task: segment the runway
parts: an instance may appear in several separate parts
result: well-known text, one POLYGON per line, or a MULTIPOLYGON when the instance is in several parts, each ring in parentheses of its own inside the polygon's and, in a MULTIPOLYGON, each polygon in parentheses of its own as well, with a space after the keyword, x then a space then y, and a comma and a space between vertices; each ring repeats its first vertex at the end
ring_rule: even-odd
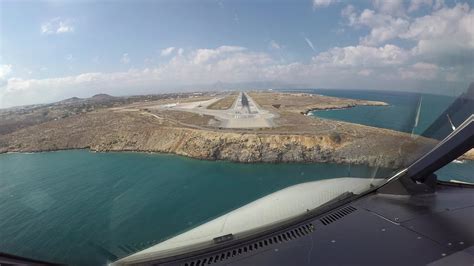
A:
POLYGON ((230 109, 226 110, 215 110, 207 109, 208 106, 222 99, 223 98, 216 98, 204 101, 185 103, 178 103, 170 105, 165 105, 161 106, 161 109, 166 109, 190 112, 205 115, 209 115, 214 117, 221 122, 221 128, 264 128, 273 127, 274 125, 273 121, 274 115, 266 110, 261 109, 249 95, 243 92, 241 92, 230 109))

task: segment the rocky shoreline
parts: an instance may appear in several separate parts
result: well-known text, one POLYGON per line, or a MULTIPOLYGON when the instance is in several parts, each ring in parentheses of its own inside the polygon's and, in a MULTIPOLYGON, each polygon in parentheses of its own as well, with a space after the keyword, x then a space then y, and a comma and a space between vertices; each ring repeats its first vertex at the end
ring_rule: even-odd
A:
MULTIPOLYGON (((309 97, 280 93, 252 93, 259 104, 277 115, 275 128, 247 130, 229 130, 217 128, 211 124, 213 118, 185 112, 152 109, 156 105, 170 102, 174 99, 166 99, 155 102, 142 101, 128 105, 119 104, 120 108, 111 103, 112 108, 97 108, 93 105, 81 111, 73 111, 78 108, 70 103, 53 105, 55 114, 71 114, 59 119, 48 116, 36 124, 23 122, 23 126, 6 133, 0 134, 0 153, 15 152, 38 152, 77 149, 86 149, 97 152, 121 151, 166 153, 206 160, 224 160, 243 163, 256 163, 260 162, 275 163, 311 163, 315 162, 364 165, 388 168, 397 168, 405 166, 433 147, 438 141, 421 137, 414 138, 409 134, 391 130, 338 121, 308 117, 300 114, 302 110, 321 110, 350 108, 356 106, 385 106, 389 104, 382 102, 355 100, 322 96, 313 96, 309 97)), ((23 110, 15 119, 21 123, 22 119, 31 115, 31 111, 23 110)), ((32 110, 39 115, 43 114, 52 107, 47 106, 32 110)), ((470 152, 462 159, 474 159, 474 152, 470 152)), ((11 112, 3 116, 12 117, 11 112)))
POLYGON ((416 152, 407 153, 406 156, 400 156, 399 151, 393 148, 405 143, 407 151, 424 151, 423 146, 431 141, 427 140, 415 142, 406 134, 384 129, 379 129, 353 124, 349 124, 352 128, 364 131, 365 135, 356 135, 332 133, 316 134, 312 135, 304 134, 237 133, 167 126, 163 126, 153 117, 141 115, 134 113, 116 113, 112 119, 109 113, 99 112, 56 121, 52 121, 20 130, 7 135, 0 136, 0 153, 11 152, 30 152, 51 151, 73 149, 88 149, 99 152, 116 151, 128 151, 170 153, 199 159, 212 160, 225 160, 244 163, 267 162, 325 162, 349 164, 361 164, 391 168, 399 167, 416 156, 416 152))
POLYGON ((344 106, 334 106, 322 107, 318 107, 310 108, 301 113, 301 114, 308 115, 310 112, 315 111, 335 110, 341 110, 353 108, 357 106, 389 106, 389 104, 385 102, 377 101, 371 101, 366 103, 362 103, 354 104, 356 103, 350 104, 348 104, 344 106))

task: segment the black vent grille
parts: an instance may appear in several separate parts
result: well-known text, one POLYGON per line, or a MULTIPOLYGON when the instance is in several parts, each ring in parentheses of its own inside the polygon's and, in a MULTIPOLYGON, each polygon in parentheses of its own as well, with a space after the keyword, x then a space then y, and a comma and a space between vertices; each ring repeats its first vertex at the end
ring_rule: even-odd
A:
POLYGON ((340 219, 347 215, 348 215, 358 209, 355 209, 357 208, 351 206, 347 206, 338 210, 337 211, 323 217, 319 220, 325 225, 329 225, 331 223, 335 222, 335 221, 340 219))
POLYGON ((183 266, 192 266, 209 265, 215 263, 221 262, 233 257, 250 252, 252 252, 265 247, 284 242, 291 241, 309 234, 315 230, 314 225, 309 223, 271 237, 266 238, 237 248, 232 249, 219 253, 185 262, 183 266))

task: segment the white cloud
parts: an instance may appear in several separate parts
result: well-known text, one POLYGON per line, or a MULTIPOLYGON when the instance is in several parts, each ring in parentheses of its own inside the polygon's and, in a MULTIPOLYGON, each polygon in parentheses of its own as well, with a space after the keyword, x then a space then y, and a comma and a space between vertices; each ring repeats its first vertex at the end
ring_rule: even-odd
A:
POLYGON ((59 18, 54 18, 46 22, 42 23, 41 28, 41 32, 44 34, 57 34, 70 33, 75 31, 74 27, 71 20, 64 20, 58 17, 59 18))
POLYGON ((11 73, 12 69, 12 65, 8 64, 9 65, 5 64, 4 65, 0 65, 0 80, 4 79, 11 73))
POLYGON ((167 47, 169 48, 162 49, 160 54, 164 57, 164 56, 168 56, 172 54, 176 49, 175 47, 167 47))
POLYGON ((349 21, 349 25, 351 25, 352 26, 356 24, 357 16, 355 7, 352 5, 348 5, 342 9, 341 12, 341 16, 349 21))
POLYGON ((224 56, 229 56, 229 54, 232 54, 246 51, 246 48, 237 46, 222 46, 215 49, 198 49, 192 53, 193 57, 192 62, 197 65, 209 62, 212 60, 218 59, 224 56))
POLYGON ((276 50, 280 50, 281 49, 281 45, 275 41, 273 40, 271 40, 269 44, 270 49, 276 50))
MULTIPOLYGON (((466 37, 472 40, 474 31, 471 23, 474 23, 473 16, 473 12, 467 4, 458 4, 452 8, 444 8, 434 12, 433 14, 417 18, 413 22, 405 33, 401 35, 402 38, 417 39, 415 40, 439 38, 448 35, 459 34, 457 35, 466 35, 462 40, 466 40, 466 37)), ((463 36, 456 36, 459 37, 463 36)))
POLYGON ((384 43, 387 41, 397 37, 408 29, 409 25, 409 21, 403 18, 396 18, 386 14, 376 12, 376 11, 368 9, 364 10, 358 15, 352 6, 347 6, 342 12, 342 16, 348 20, 350 26, 364 26, 371 29, 369 34, 361 39, 361 43, 367 45, 376 45, 384 43))
POLYGON ((120 61, 123 64, 129 64, 131 60, 128 53, 124 53, 121 58, 120 61))
POLYGON ((58 33, 63 33, 72 32, 74 31, 74 27, 73 27, 68 23, 61 21, 59 22, 59 26, 56 31, 58 33))
MULTIPOLYGON (((265 78, 264 69, 274 64, 274 60, 267 54, 248 51, 245 47, 234 46, 222 46, 215 49, 197 49, 185 54, 176 55, 166 64, 155 68, 133 69, 126 72, 105 73, 97 72, 56 78, 40 79, 31 79, 9 78, 5 87, 0 84, 0 107, 23 104, 53 101, 74 96, 85 97, 101 92, 117 95, 117 92, 132 94, 135 88, 152 88, 165 89, 170 87, 191 84, 197 85, 202 84, 209 84, 220 80, 228 82, 255 81, 265 78)), ((124 58, 128 58, 128 54, 124 54, 124 58)))
POLYGON ((368 24, 373 23, 374 26, 371 30, 370 34, 362 39, 362 42, 366 44, 373 45, 381 44, 396 37, 401 33, 407 30, 409 23, 407 20, 400 18, 395 18, 387 17, 383 15, 375 15, 370 12, 365 12, 361 15, 361 19, 366 21, 368 24))
POLYGON ((433 0, 412 0, 408 9, 409 12, 413 12, 416 11, 424 6, 431 7, 433 4, 433 0))
POLYGON ((466 65, 472 68, 474 60, 474 11, 466 4, 456 4, 453 8, 444 7, 436 11, 429 15, 417 18, 413 21, 407 31, 399 35, 400 38, 416 41, 416 45, 413 49, 414 54, 418 56, 422 60, 446 66, 466 65))
MULTIPOLYGON (((396 5, 385 7, 379 6, 373 10, 367 9, 360 11, 350 5, 345 7, 341 12, 349 27, 367 29, 367 34, 361 37, 358 44, 330 48, 323 52, 317 53, 314 44, 303 35, 304 41, 316 54, 308 63, 280 61, 274 53, 256 52, 240 46, 222 46, 215 48, 187 50, 175 47, 169 47, 163 50, 162 54, 170 57, 168 61, 154 68, 134 69, 125 72, 105 73, 86 73, 64 77, 41 79, 20 78, 7 76, 11 71, 11 65, 0 66, 0 103, 0 107, 31 103, 55 101, 74 96, 85 97, 101 92, 115 95, 128 94, 154 93, 166 90, 175 92, 179 86, 191 86, 196 89, 219 81, 230 83, 264 81, 281 82, 287 84, 304 84, 315 87, 359 87, 378 89, 421 88, 445 87, 446 82, 468 82, 474 80, 474 26, 474 12, 468 4, 457 4, 449 7, 438 1, 433 1, 431 13, 418 17, 410 17, 397 11, 396 5)), ((129 54, 122 54, 121 62, 127 64, 131 62, 129 54)), ((282 48, 277 42, 272 41, 268 44, 271 49, 282 48)), ((428 4, 420 3, 429 9, 428 4)))
POLYGON ((370 76, 373 72, 373 70, 371 69, 363 69, 359 71, 358 74, 358 75, 365 76, 370 76))
MULTIPOLYGON (((369 88, 382 84, 388 89, 390 84, 398 85, 401 83, 385 82, 389 80, 406 81, 419 79, 432 80, 439 78, 436 74, 440 72, 439 66, 426 62, 417 63, 409 61, 411 51, 392 45, 386 45, 379 47, 359 46, 336 47, 315 56, 312 61, 306 64, 297 62, 285 63, 272 58, 270 54, 250 51, 244 47, 234 46, 223 46, 213 49, 196 49, 180 55, 176 54, 165 64, 152 68, 134 69, 124 72, 105 73, 97 72, 55 78, 41 79, 31 79, 9 78, 3 87, 0 83, 0 107, 24 104, 55 101, 74 96, 87 97, 97 93, 108 93, 114 95, 152 93, 163 91, 176 91, 177 86, 191 85, 195 88, 220 81, 230 83, 266 81, 300 84, 308 84, 321 87, 344 86, 349 87, 364 84, 369 88)), ((454 70, 450 74, 452 79, 463 76, 454 70)))
POLYGON ((444 0, 435 0, 433 8, 434 10, 438 10, 445 7, 445 3, 444 0))
POLYGON ((371 67, 394 65, 400 65, 406 62, 409 57, 410 53, 397 46, 388 44, 381 47, 373 47, 360 45, 356 46, 350 46, 341 48, 337 47, 333 48, 326 52, 321 53, 312 59, 317 63, 332 66, 348 66, 352 67, 356 66, 371 67))
POLYGON ((337 0, 313 0, 313 8, 315 8, 328 7, 328 6, 337 2, 337 0))
POLYGON ((438 74, 438 72, 440 68, 436 65, 428 63, 420 62, 419 62, 407 67, 405 67, 399 68, 398 73, 399 73, 401 78, 404 79, 429 80, 431 80, 435 78, 438 74))
POLYGON ((304 39, 307 44, 313 51, 314 52, 316 52, 315 47, 311 41, 311 40, 306 37, 304 37, 304 39))
MULTIPOLYGON (((113 95, 153 93, 165 91, 176 91, 177 87, 190 85, 194 88, 201 88, 205 85, 220 81, 228 83, 267 81, 323 87, 347 87, 360 86, 371 88, 395 89, 402 85, 406 88, 413 82, 429 82, 425 84, 434 84, 440 81, 462 81, 473 75, 459 68, 443 67, 434 63, 420 60, 413 50, 403 48, 390 44, 378 47, 361 45, 332 48, 313 57, 310 62, 305 64, 297 62, 283 63, 266 53, 249 51, 246 47, 232 46, 223 46, 212 49, 197 49, 186 52, 180 50, 165 64, 153 68, 133 69, 125 72, 103 73, 99 72, 44 79, 32 79, 10 78, 0 85, 0 107, 54 101, 74 96, 87 97, 99 93, 108 93, 113 95)), ((1 66, 0 73, 3 77, 11 70, 11 66, 1 66)))
POLYGON ((425 16, 415 19, 406 32, 400 34, 400 38, 419 41, 416 49, 418 53, 423 54, 429 53, 431 54, 450 53, 458 51, 474 50, 474 10, 470 9, 469 5, 465 4, 458 4, 452 8, 443 8, 434 12, 430 15, 425 16))
POLYGON ((397 16, 405 16, 405 13, 404 0, 373 0, 373 4, 375 9, 384 14, 392 15, 397 16))
MULTIPOLYGON (((362 34, 357 42, 351 45, 329 48, 325 51, 317 53, 314 43, 303 34, 304 41, 314 53, 313 57, 305 63, 299 62, 291 62, 275 51, 284 47, 274 40, 269 42, 267 47, 274 52, 256 52, 240 46, 221 46, 216 48, 188 49, 169 47, 160 51, 160 56, 166 56, 170 59, 156 67, 129 70, 124 72, 106 73, 99 72, 44 79, 38 79, 11 77, 12 65, 0 65, 0 107, 29 103, 54 101, 73 96, 86 97, 101 92, 113 94, 139 94, 144 92, 136 89, 150 88, 149 92, 172 90, 180 86, 196 86, 213 83, 219 81, 231 83, 262 81, 272 81, 286 83, 307 84, 311 86, 323 87, 410 88, 411 82, 424 82, 426 88, 437 86, 442 87, 445 81, 464 82, 474 80, 474 12, 467 3, 451 3, 447 6, 443 0, 372 0, 373 6, 359 10, 350 4, 341 10, 341 15, 345 20, 349 28, 344 28, 346 33, 351 28, 362 34)), ((71 20, 56 18, 41 24, 41 31, 45 34, 58 34, 75 31, 71 20)), ((326 7, 343 1, 337 0, 312 0, 313 8, 326 7)), ((124 53, 119 60, 124 64, 131 64, 129 53, 124 53)), ((69 61, 75 59, 71 54, 64 58, 69 61)), ((146 60, 146 66, 153 65, 151 60, 146 60)), ((18 68, 15 64, 15 74, 18 74, 18 68)))
MULTIPOLYGON (((471 64, 474 60, 474 10, 466 3, 462 4, 458 3, 451 7, 446 7, 442 1, 437 1, 433 3, 433 13, 421 17, 409 18, 396 17, 389 14, 367 9, 359 13, 351 6, 346 7, 341 13, 343 17, 347 19, 348 25, 354 27, 367 27, 369 30, 369 34, 360 38, 360 44, 367 46, 374 46, 386 44, 396 39, 405 40, 415 43, 412 50, 413 56, 418 56, 417 60, 444 65, 471 64), (439 5, 441 8, 437 9, 439 5)), ((415 6, 421 2, 411 2, 415 6)))

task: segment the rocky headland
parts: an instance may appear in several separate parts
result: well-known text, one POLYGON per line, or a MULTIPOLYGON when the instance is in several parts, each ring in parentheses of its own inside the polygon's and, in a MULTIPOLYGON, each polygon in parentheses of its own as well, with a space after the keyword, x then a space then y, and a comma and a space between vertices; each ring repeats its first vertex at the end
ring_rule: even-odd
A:
MULTIPOLYGON (((34 152, 70 149, 88 149, 99 152, 116 151, 130 151, 172 153, 199 159, 214 160, 225 160, 248 163, 259 162, 323 162, 361 164, 391 168, 399 167, 407 164, 435 145, 436 141, 420 137, 414 138, 408 134, 391 130, 304 116, 301 112, 323 108, 346 108, 359 105, 385 105, 385 103, 336 98, 332 97, 302 96, 280 93, 251 93, 252 97, 263 107, 278 114, 275 128, 247 130, 233 130, 216 128, 212 123, 213 118, 183 112, 150 110, 149 106, 158 103, 153 101, 139 101, 123 104, 110 104, 101 108, 88 105, 89 111, 83 111, 57 119, 51 119, 17 129, 0 135, 0 152, 34 152), (116 108, 124 105, 128 108, 116 108)), ((77 100, 62 104, 65 109, 73 103, 78 104, 77 100)), ((209 99, 207 95, 198 99, 209 99)))

